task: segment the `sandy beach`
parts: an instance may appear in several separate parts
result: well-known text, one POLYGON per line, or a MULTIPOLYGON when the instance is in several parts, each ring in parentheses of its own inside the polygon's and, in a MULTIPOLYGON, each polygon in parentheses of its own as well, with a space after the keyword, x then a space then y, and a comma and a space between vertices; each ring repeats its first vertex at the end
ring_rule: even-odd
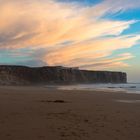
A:
POLYGON ((136 94, 116 93, 112 93, 96 91, 70 91, 53 89, 49 89, 45 87, 8 87, 0 87, 0 140, 140 140, 140 95, 136 94))

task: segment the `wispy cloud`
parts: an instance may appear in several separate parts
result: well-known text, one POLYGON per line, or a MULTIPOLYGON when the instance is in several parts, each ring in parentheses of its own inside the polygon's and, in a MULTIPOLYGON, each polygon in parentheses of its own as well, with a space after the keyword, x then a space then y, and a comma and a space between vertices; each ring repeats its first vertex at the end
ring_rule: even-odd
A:
POLYGON ((76 66, 80 66, 84 64, 82 63, 89 64, 89 63, 91 64, 98 60, 102 62, 105 58, 106 57, 111 55, 113 51, 121 49, 124 49, 129 48, 136 44, 138 42, 136 41, 140 39, 140 36, 120 36, 122 37, 109 38, 105 38, 97 39, 89 41, 82 42, 65 47, 62 49, 58 49, 54 51, 50 52, 45 56, 45 60, 51 65, 55 64, 56 65, 63 65, 70 66, 68 65, 76 66), (101 59, 102 58, 104 59, 101 59))
MULTIPOLYGON (((109 12, 114 13, 132 8, 137 8, 139 3, 128 0, 120 1, 106 0, 96 5, 88 6, 79 5, 76 3, 69 3, 61 2, 50 0, 30 0, 26 1, 22 0, 0 0, 0 7, 1 11, 0 18, 0 49, 8 49, 9 51, 24 48, 28 48, 32 50, 32 54, 28 54, 28 58, 30 57, 34 59, 28 61, 33 62, 35 61, 40 63, 40 61, 49 65, 54 65, 77 66, 87 69, 104 68, 105 65, 109 67, 129 66, 122 61, 124 60, 132 58, 132 54, 126 55, 114 56, 113 60, 109 60, 108 56, 111 56, 113 52, 119 49, 124 49, 129 48, 135 45, 140 39, 140 35, 122 35, 121 33, 132 25, 138 21, 134 20, 126 21, 120 21, 101 18, 109 12)), ((15 57, 20 57, 15 54, 15 57)))

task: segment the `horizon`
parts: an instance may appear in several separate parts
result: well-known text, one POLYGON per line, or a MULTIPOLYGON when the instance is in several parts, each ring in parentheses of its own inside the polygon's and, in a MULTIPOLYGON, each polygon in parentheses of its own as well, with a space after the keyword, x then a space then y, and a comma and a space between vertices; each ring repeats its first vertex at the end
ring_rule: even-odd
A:
POLYGON ((51 66, 78 67, 85 70, 114 71, 126 72, 128 77, 128 83, 133 82, 140 83, 140 78, 139 74, 140 68, 139 62, 140 58, 140 46, 139 48, 140 40, 140 0, 120 0, 116 1, 112 0, 42 0, 30 0, 26 1, 22 0, 0 0, 1 15, 0 16, 0 65, 17 65, 34 67, 51 66))

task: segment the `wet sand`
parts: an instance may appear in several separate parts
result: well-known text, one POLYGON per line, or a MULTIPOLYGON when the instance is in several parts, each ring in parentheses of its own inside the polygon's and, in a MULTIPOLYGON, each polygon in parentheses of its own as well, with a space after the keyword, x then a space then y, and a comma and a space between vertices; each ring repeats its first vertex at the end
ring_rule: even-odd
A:
POLYGON ((50 89, 43 87, 0 87, 0 140, 140 140, 140 95, 134 94, 118 93, 112 93, 92 91, 63 91, 54 89, 50 89))

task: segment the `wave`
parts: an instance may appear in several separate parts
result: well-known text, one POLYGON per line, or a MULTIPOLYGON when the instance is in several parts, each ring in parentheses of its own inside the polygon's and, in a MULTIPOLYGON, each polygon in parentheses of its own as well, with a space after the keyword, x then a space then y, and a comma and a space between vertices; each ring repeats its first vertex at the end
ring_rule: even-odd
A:
POLYGON ((140 83, 135 83, 119 84, 114 84, 111 83, 107 84, 85 84, 69 85, 58 86, 56 87, 55 85, 55 89, 56 88, 59 90, 88 90, 93 91, 91 90, 101 91, 105 91, 118 92, 118 91, 122 92, 131 93, 135 93, 140 94, 140 83))

